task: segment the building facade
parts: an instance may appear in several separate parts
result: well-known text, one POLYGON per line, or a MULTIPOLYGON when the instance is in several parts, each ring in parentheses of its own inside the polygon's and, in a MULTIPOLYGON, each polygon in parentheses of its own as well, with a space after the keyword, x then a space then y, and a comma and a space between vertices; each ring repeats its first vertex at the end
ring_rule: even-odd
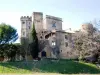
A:
POLYGON ((35 27, 37 34, 39 42, 39 48, 41 52, 39 54, 40 57, 42 57, 42 53, 44 52, 46 53, 46 57, 49 58, 73 58, 76 56, 73 56, 72 51, 73 50, 72 47, 72 42, 71 37, 73 36, 70 36, 74 33, 67 32, 63 30, 62 29, 62 20, 61 18, 48 15, 47 14, 44 20, 43 17, 43 13, 41 12, 33 12, 32 17, 24 16, 23 16, 20 18, 21 22, 21 37, 28 38, 30 41, 31 37, 31 34, 32 26, 35 25, 35 27))

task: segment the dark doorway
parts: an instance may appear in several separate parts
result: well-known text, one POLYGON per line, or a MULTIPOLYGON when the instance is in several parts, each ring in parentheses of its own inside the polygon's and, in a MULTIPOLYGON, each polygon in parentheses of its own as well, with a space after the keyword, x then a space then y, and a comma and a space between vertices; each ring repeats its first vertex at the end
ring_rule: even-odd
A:
POLYGON ((41 54, 42 57, 46 57, 46 52, 44 51, 42 51, 41 54))

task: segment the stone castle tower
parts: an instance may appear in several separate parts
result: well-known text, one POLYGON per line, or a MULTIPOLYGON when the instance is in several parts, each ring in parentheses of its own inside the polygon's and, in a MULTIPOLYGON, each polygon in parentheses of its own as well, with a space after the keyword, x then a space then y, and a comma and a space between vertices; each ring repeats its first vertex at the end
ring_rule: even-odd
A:
MULTIPOLYGON (((33 25, 34 23, 37 34, 38 33, 43 30, 43 13, 39 12, 34 12, 33 11, 32 16, 21 16, 20 20, 21 22, 21 38, 28 39, 29 42, 32 42, 31 33, 33 25)), ((20 39, 20 41, 21 41, 21 40, 20 39)))
POLYGON ((31 31, 32 25, 32 17, 28 16, 23 16, 20 18, 21 24, 21 37, 25 37, 29 38, 30 35, 29 35, 31 31))
POLYGON ((35 26, 36 31, 37 33, 43 30, 43 13, 41 12, 33 12, 32 19, 33 17, 33 23, 35 26))
POLYGON ((91 33, 92 34, 94 29, 92 28, 94 28, 92 24, 90 23, 84 23, 83 25, 82 23, 81 30, 81 31, 85 33, 89 33, 90 34, 91 33))
POLYGON ((21 24, 21 37, 28 37, 26 38, 30 37, 30 33, 33 25, 34 23, 36 31, 38 33, 44 30, 50 31, 57 30, 62 30, 62 19, 60 18, 48 15, 47 14, 45 19, 43 19, 43 13, 41 12, 33 12, 32 15, 32 17, 28 16, 23 16, 20 18, 21 24))

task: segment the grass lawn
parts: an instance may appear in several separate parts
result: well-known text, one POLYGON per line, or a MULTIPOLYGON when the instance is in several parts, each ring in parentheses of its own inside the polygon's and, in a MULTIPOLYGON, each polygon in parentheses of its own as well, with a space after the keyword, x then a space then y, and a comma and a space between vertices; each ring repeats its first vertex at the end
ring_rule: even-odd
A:
POLYGON ((53 73, 68 74, 81 74, 79 73, 84 74, 98 74, 100 73, 100 69, 98 69, 95 65, 87 63, 81 62, 77 62, 70 60, 60 60, 59 62, 57 61, 53 61, 45 59, 44 60, 38 61, 32 62, 34 61, 30 61, 26 63, 27 62, 10 62, 0 63, 0 73, 27 73, 25 74, 31 73, 29 74, 33 73, 37 73, 35 72, 42 73, 53 73))

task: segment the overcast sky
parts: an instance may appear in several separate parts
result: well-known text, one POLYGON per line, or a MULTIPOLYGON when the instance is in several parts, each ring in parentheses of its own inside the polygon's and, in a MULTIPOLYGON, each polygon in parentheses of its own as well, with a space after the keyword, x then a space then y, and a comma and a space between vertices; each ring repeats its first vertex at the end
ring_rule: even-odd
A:
POLYGON ((0 23, 4 22, 5 23, 9 24, 16 28, 18 31, 19 37, 20 35, 20 28, 21 30, 20 17, 23 16, 31 16, 33 11, 43 12, 44 14, 51 15, 55 16, 60 17, 63 19, 63 29, 71 28, 74 29, 79 29, 81 24, 85 22, 89 22, 95 19, 99 19, 100 17, 100 0, 0 0, 0 23))

